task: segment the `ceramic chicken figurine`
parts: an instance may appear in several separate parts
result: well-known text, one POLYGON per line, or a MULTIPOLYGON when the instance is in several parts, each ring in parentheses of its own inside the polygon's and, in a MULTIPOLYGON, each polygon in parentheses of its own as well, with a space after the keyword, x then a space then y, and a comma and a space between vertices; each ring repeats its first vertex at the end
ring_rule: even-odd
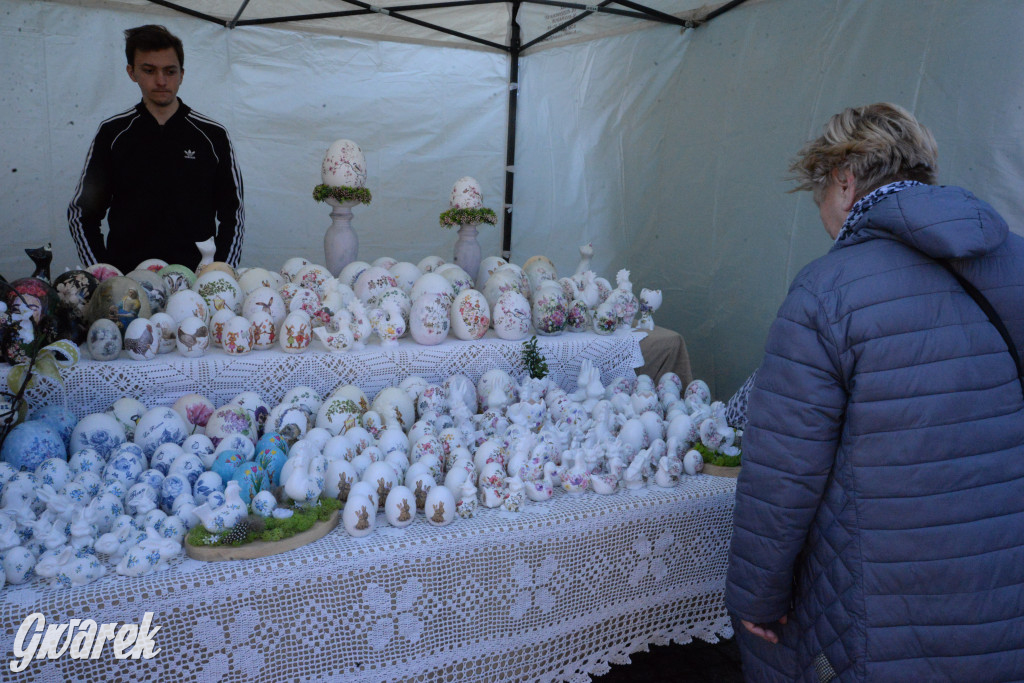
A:
POLYGON ((637 325, 637 329, 650 330, 654 329, 653 313, 659 308, 662 302, 662 294, 661 290, 652 290, 644 288, 641 291, 639 299, 640 305, 640 317, 637 325))
POLYGON ((318 459, 307 452, 291 456, 302 460, 300 462, 296 462, 283 485, 285 495, 302 507, 308 507, 314 505, 319 498, 323 488, 322 478, 318 476, 318 459))
POLYGON ((396 301, 385 301, 381 308, 372 310, 369 315, 373 331, 377 334, 381 341, 381 346, 396 346, 399 338, 406 332, 406 325, 400 307, 396 301))
POLYGON ((619 475, 618 471, 613 470, 608 472, 595 472, 590 474, 590 479, 591 489, 596 493, 602 495, 609 495, 613 494, 617 491, 619 480, 619 475))
POLYGON ((339 329, 332 329, 333 326, 322 326, 318 327, 314 327, 312 331, 328 351, 339 353, 346 352, 354 347, 354 338, 352 332, 347 326, 343 326, 339 329))
POLYGON ((590 270, 590 265, 594 252, 593 245, 592 243, 588 243, 579 247, 580 259, 576 269, 575 274, 578 275, 590 270))
POLYGON ((373 330, 368 316, 364 306, 358 299, 355 299, 348 304, 347 309, 352 316, 349 325, 349 329, 352 333, 353 339, 353 349, 358 350, 364 348, 367 339, 373 330))
POLYGON ((468 518, 472 517, 477 507, 477 489, 472 480, 472 477, 467 477, 460 488, 460 498, 456 504, 456 513, 463 518, 468 518))
POLYGON ((209 502, 195 508, 193 512, 203 525, 206 530, 212 533, 222 532, 235 526, 248 512, 248 507, 240 496, 240 487, 237 481, 232 480, 227 483, 224 493, 226 503, 215 508, 211 508, 209 502))
POLYGON ((524 489, 524 482, 517 476, 513 476, 505 479, 507 487, 504 495, 504 499, 502 504, 505 509, 511 512, 520 512, 525 502, 526 496, 524 489))
POLYGON ((648 466, 650 451, 648 449, 641 451, 635 456, 623 475, 623 482, 625 487, 630 490, 636 490, 644 487, 645 483, 644 479, 648 466))
POLYGON ((553 495, 554 485, 553 477, 557 471, 557 466, 552 462, 547 462, 543 467, 543 478, 539 480, 532 480, 524 482, 524 489, 527 497, 531 500, 537 502, 548 500, 553 495))

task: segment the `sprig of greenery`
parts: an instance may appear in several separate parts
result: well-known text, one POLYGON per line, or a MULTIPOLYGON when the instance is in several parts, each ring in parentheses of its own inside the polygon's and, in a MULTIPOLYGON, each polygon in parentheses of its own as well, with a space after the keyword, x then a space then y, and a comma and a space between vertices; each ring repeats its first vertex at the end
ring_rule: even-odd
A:
POLYGON ((702 442, 698 442, 693 445, 693 449, 697 450, 702 456, 705 463, 725 467, 741 466, 741 454, 730 456, 708 449, 702 442))
POLYGON ((545 357, 541 354, 537 347, 537 338, 535 334, 529 340, 523 342, 523 350, 522 354, 524 363, 531 378, 538 379, 544 378, 548 373, 548 368, 545 357))
POLYGON ((347 186, 330 186, 323 184, 316 186, 313 191, 313 197, 317 202, 322 202, 329 198, 333 198, 339 202, 348 201, 357 201, 363 204, 370 204, 372 197, 371 192, 366 188, 358 188, 347 186))
POLYGON ((488 223, 494 225, 497 221, 497 217, 494 211, 488 208, 452 208, 440 214, 439 222, 442 227, 448 228, 466 223, 488 223))
MULTIPOLYGON (((341 501, 324 497, 317 504, 306 510, 293 508, 293 516, 283 519, 269 517, 265 519, 266 525, 263 530, 250 530, 244 538, 227 544, 231 546, 239 546, 258 541, 274 542, 288 538, 309 529, 318 521, 326 521, 335 510, 339 510, 345 505, 341 501)), ((220 538, 230 532, 209 532, 201 525, 196 525, 187 536, 187 540, 192 546, 213 545, 220 544, 220 538)))

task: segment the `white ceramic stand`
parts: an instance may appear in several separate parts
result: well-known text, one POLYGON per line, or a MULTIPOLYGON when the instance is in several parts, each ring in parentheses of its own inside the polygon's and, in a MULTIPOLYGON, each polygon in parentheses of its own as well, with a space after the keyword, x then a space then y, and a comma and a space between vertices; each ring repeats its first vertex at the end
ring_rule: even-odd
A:
POLYGON ((329 196, 325 201, 333 207, 331 212, 332 224, 327 230, 324 238, 325 264, 329 271, 336 277, 346 265, 356 260, 358 252, 358 238, 351 225, 353 216, 352 207, 358 203, 355 199, 341 202, 329 196))
POLYGON ((478 222, 460 224, 457 240, 454 247, 454 262, 459 266, 476 282, 481 259, 481 248, 477 240, 477 228, 478 222))

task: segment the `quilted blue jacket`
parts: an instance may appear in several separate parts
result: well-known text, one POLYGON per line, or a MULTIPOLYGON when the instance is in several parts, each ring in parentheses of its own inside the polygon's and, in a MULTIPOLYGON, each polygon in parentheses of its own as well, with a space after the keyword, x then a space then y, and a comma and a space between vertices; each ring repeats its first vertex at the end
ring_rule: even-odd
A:
POLYGON ((890 194, 868 210, 844 239, 797 275, 771 329, 749 406, 725 600, 734 617, 769 624, 788 614, 779 646, 756 641, 743 660, 746 679, 754 681, 840 681, 1024 681, 1024 396, 1005 342, 973 299, 935 259, 947 259, 992 302, 1024 358, 1024 243, 991 207, 961 188, 925 185, 890 194))

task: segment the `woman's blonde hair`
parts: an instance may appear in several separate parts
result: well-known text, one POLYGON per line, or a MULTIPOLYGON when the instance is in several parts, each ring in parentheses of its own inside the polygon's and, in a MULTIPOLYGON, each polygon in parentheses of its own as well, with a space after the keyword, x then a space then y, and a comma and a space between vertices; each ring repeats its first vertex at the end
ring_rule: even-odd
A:
POLYGON ((806 143, 789 168, 799 185, 791 191, 811 190, 817 202, 831 181, 834 170, 850 169, 855 179, 858 198, 887 183, 902 180, 914 180, 930 184, 936 183, 938 149, 931 132, 902 107, 888 103, 878 103, 861 107, 848 108, 830 118, 821 137, 806 143))

